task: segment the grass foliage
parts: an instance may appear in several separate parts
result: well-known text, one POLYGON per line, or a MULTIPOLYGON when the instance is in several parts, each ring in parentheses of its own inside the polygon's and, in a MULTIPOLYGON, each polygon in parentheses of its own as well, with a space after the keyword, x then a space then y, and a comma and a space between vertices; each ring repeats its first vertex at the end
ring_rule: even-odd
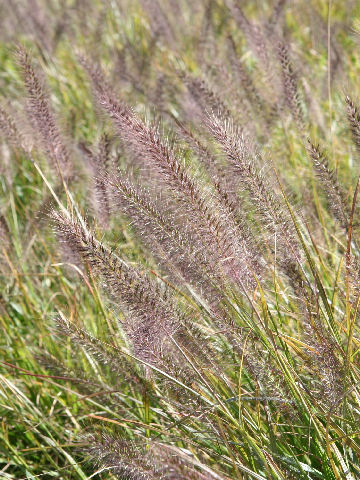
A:
POLYGON ((359 170, 360 138, 358 2, 303 1, 171 0, 28 0, 4 0, 0 5, 0 434, 0 477, 8 479, 57 478, 61 479, 180 480, 317 480, 360 479, 360 271, 359 170))

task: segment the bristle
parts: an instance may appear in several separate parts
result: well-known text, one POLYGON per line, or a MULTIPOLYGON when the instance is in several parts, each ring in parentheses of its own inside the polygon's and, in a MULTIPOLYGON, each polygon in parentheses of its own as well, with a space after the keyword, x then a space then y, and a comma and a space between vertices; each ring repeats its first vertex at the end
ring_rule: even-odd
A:
POLYGON ((0 105, 0 132, 5 136, 9 143, 13 148, 24 148, 25 144, 24 138, 18 127, 15 120, 8 112, 4 107, 0 105))
POLYGON ((292 114, 300 133, 303 133, 305 129, 305 124, 300 97, 297 78, 290 58, 288 49, 285 43, 279 41, 278 48, 278 53, 282 71, 282 77, 285 100, 291 113, 292 114))
POLYGON ((52 110, 50 100, 45 88, 44 83, 36 72, 33 66, 28 52, 23 48, 19 46, 17 54, 18 61, 21 67, 25 86, 28 97, 27 111, 35 134, 39 136, 42 147, 48 156, 55 171, 66 179, 71 173, 71 166, 68 152, 56 120, 55 115, 52 110))
POLYGON ((159 0, 141 0, 141 4, 144 9, 149 17, 150 21, 150 25, 153 32, 154 37, 157 38, 158 36, 171 45, 174 46, 174 30, 171 26, 167 17, 158 1, 159 0))
POLYGON ((229 115, 229 111, 228 109, 222 100, 207 83, 205 79, 197 78, 196 77, 187 75, 184 80, 185 84, 187 87, 193 99, 198 105, 203 113, 208 110, 220 111, 224 115, 229 115))
POLYGON ((257 114, 265 115, 267 123, 271 120, 270 116, 271 112, 271 108, 269 109, 265 102, 260 93, 254 84, 253 80, 247 70, 243 64, 236 51, 235 41, 231 35, 228 37, 228 41, 229 51, 231 56, 233 69, 238 80, 246 95, 246 98, 250 104, 252 108, 255 108, 257 114))
POLYGON ((133 442, 112 436, 104 432, 102 435, 89 435, 83 439, 89 444, 87 452, 92 463, 108 470, 119 478, 129 480, 161 480, 165 478, 158 470, 151 460, 151 456, 133 442))
POLYGON ((109 173, 112 168, 110 160, 110 139, 108 135, 104 133, 99 140, 98 145, 94 148, 89 148, 84 143, 80 143, 79 147, 90 168, 91 174, 89 189, 89 193, 92 200, 92 204, 96 218, 103 229, 108 229, 111 215, 111 193, 104 179, 106 174, 109 173))
POLYGON ((347 109, 347 115, 351 130, 354 143, 359 153, 360 151, 360 113, 358 107, 351 98, 348 94, 345 98, 347 109))
POLYGON ((255 162, 257 155, 256 151, 250 142, 245 132, 236 127, 231 118, 221 117, 213 112, 208 116, 207 125, 214 138, 222 147, 230 163, 238 176, 238 180, 250 194, 254 208, 260 212, 264 219, 267 226, 274 229, 281 229, 283 228, 292 229, 287 222, 284 212, 281 211, 281 201, 275 197, 274 189, 268 183, 258 170, 255 162))
POLYGON ((125 308, 129 317, 124 323, 124 328, 133 344, 136 354, 145 359, 156 361, 160 351, 166 348, 166 343, 175 333, 179 325, 180 318, 178 313, 170 301, 162 293, 158 285, 153 281, 141 270, 128 265, 103 245, 87 230, 77 222, 54 212, 52 216, 56 224, 56 228, 60 233, 63 239, 71 245, 101 278, 105 288, 110 296, 116 300, 119 306, 125 308))
POLYGON ((227 0, 225 2, 237 24, 243 33, 249 46, 252 50, 255 56, 261 63, 263 68, 268 72, 269 66, 269 57, 265 37, 260 26, 249 21, 239 3, 232 0, 227 0))
POLYGON ((55 321, 58 332, 62 335, 70 339, 75 344, 83 348, 84 352, 94 357, 99 363, 113 372, 118 376, 121 374, 122 378, 127 381, 140 388, 144 380, 134 368, 132 364, 126 359, 125 355, 121 356, 115 346, 103 342, 75 324, 66 319, 63 315, 59 315, 55 321))
POLYGON ((338 181, 336 173, 330 169, 327 158, 320 148, 320 146, 314 144, 309 140, 308 152, 313 163, 314 169, 328 200, 330 210, 335 218, 345 230, 347 229, 350 217, 350 211, 344 194, 338 181))

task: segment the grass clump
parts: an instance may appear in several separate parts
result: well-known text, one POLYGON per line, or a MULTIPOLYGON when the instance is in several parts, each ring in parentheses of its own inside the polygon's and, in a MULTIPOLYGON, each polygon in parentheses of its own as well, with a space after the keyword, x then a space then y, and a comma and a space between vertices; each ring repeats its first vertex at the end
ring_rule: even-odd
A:
POLYGON ((297 2, 249 2, 243 6, 232 0, 200 2, 195 6, 186 1, 52 2, 7 2, 14 8, 2 19, 0 54, 4 62, 0 86, 1 178, 0 255, 1 281, 0 311, 3 336, 1 344, 0 471, 5 478, 89 478, 222 480, 355 479, 360 476, 359 409, 359 275, 358 168, 356 163, 360 126, 356 98, 359 67, 351 4, 330 7, 326 13, 320 1, 308 6, 297 2))

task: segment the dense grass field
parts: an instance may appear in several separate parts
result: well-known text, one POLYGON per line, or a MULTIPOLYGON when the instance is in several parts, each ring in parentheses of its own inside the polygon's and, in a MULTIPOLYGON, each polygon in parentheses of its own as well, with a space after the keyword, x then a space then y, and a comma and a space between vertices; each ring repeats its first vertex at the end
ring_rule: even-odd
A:
POLYGON ((359 198, 360 152, 360 2, 356 0, 198 0, 0 0, 0 478, 10 479, 235 480, 354 480, 360 477, 360 221, 359 198))

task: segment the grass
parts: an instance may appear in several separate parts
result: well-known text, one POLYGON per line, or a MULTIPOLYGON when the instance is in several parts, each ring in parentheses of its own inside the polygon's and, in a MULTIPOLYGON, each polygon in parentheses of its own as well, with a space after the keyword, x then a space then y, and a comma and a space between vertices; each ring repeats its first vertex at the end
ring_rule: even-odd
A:
POLYGON ((1 161, 0 228, 0 318, 2 331, 0 353, 0 476, 11 479, 33 478, 226 479, 355 479, 360 477, 358 271, 358 117, 350 115, 344 94, 349 94, 357 106, 359 66, 356 15, 359 2, 284 2, 283 18, 276 15, 276 2, 247 2, 244 13, 267 34, 271 17, 284 48, 265 42, 250 28, 230 1, 201 2, 196 6, 180 1, 180 13, 173 2, 52 2, 5 2, 0 39, 0 105, 16 119, 16 142, 0 116, 1 161), (26 107, 29 89, 15 50, 19 43, 29 50, 36 74, 45 76, 56 125, 71 159, 71 175, 56 167, 58 139, 48 130, 42 131, 37 101, 43 91, 26 107), (221 249, 222 235, 234 242, 227 224, 215 227, 210 218, 230 218, 226 208, 235 210, 249 256, 236 246, 232 260, 245 264, 240 277, 221 249), (115 207, 107 219, 103 183, 104 166, 96 164, 104 132, 110 139, 108 194, 115 207), (140 133, 113 108, 107 88, 149 122, 140 133), (122 260, 103 253, 87 229, 122 260), (243 125, 249 130, 251 154, 240 140, 243 125), (93 71, 98 62, 103 68, 109 87, 93 71), (165 219, 151 215, 148 200, 152 200, 165 219), (179 165, 163 160, 166 151, 180 159, 179 165), (256 159, 248 165, 239 161, 243 153, 256 159), (173 318, 181 318, 182 331, 172 327, 173 318), (198 200, 196 187, 208 204, 198 200), (155 341, 162 335, 161 353, 155 341), (161 119, 160 133, 152 126, 161 119), (145 322, 151 332, 138 330, 145 322), (127 182, 135 183, 135 197, 127 182), (229 45, 230 33, 234 41, 234 52, 229 45), (233 188, 235 177, 242 181, 233 188))

